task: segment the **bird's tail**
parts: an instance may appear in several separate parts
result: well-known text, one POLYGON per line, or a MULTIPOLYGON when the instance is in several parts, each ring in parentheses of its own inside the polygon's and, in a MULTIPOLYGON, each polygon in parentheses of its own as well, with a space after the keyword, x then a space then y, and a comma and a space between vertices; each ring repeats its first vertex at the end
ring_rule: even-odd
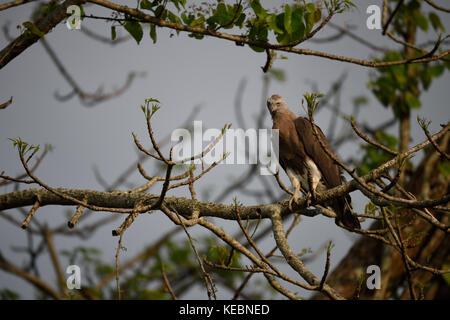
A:
POLYGON ((353 211, 352 208, 350 201, 347 197, 343 197, 339 199, 338 200, 339 208, 336 208, 336 212, 337 216, 335 221, 338 226, 340 221, 345 227, 353 229, 361 229, 360 223, 357 217, 353 211))

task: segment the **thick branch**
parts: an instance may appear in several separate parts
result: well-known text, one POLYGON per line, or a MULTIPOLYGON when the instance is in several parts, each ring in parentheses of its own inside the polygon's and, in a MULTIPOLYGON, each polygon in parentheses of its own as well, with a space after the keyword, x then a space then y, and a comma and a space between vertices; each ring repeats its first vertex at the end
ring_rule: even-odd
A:
POLYGON ((289 265, 295 270, 311 285, 315 286, 319 289, 321 288, 323 293, 333 299, 339 300, 344 299, 340 294, 316 277, 307 269, 303 263, 292 250, 288 245, 283 226, 281 216, 278 214, 274 214, 272 219, 272 223, 273 227, 274 237, 278 247, 282 253, 289 265))

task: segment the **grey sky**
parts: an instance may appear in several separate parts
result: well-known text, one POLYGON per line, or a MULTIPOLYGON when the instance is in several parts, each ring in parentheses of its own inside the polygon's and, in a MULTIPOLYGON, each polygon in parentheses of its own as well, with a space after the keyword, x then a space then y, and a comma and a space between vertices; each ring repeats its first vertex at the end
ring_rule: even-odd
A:
MULTIPOLYGON (((158 137, 164 137, 181 124, 197 104, 203 108, 196 118, 210 128, 222 128, 226 122, 237 128, 233 104, 240 80, 246 79, 246 88, 243 97, 243 111, 247 125, 252 126, 261 109, 262 67, 265 62, 265 53, 256 53, 247 47, 238 47, 232 42, 208 38, 198 41, 181 34, 169 38, 169 31, 158 29, 158 43, 153 44, 146 29, 140 46, 133 40, 113 47, 93 41, 78 31, 69 31, 63 23, 45 37, 72 75, 84 90, 91 92, 101 85, 108 91, 123 84, 129 71, 146 72, 146 76, 136 78, 129 90, 121 96, 90 108, 82 107, 77 98, 61 103, 53 98, 55 90, 65 95, 71 89, 51 61, 40 43, 35 44, 7 65, 0 73, 0 103, 14 96, 13 104, 0 112, 0 169, 12 176, 22 172, 16 153, 7 137, 19 137, 32 144, 52 144, 56 149, 46 157, 36 174, 52 187, 100 189, 91 169, 96 165, 105 179, 111 182, 136 159, 137 152, 131 136, 132 130, 148 146, 144 117, 139 106, 149 97, 158 98, 163 105, 154 118, 154 131, 158 137)), ((350 113, 352 98, 363 94, 369 98, 369 105, 362 110, 360 119, 375 126, 391 117, 391 111, 381 107, 366 86, 371 69, 314 57, 289 54, 287 60, 276 60, 273 67, 285 70, 287 78, 285 82, 271 82, 269 94, 277 93, 283 96, 292 110, 298 114, 303 114, 300 101, 303 94, 310 90, 310 81, 316 82, 323 93, 344 71, 349 74, 342 90, 342 110, 350 113)), ((335 226, 334 221, 319 217, 304 219, 289 239, 294 250, 299 251, 303 248, 317 249, 332 238, 336 242, 332 253, 332 267, 337 265, 356 237, 335 226)), ((430 129, 433 133, 439 128, 439 124, 449 120, 450 113, 448 104, 450 76, 447 71, 421 98, 422 108, 412 113, 412 144, 425 139, 415 119, 418 114, 432 121, 430 129)), ((121 253, 121 260, 125 261, 174 226, 160 213, 140 217, 125 234, 124 243, 128 250, 121 253)), ((82 242, 77 239, 57 237, 55 243, 58 250, 73 248, 80 245, 97 247, 103 250, 103 258, 113 264, 117 239, 111 237, 111 230, 119 225, 123 218, 119 218, 115 223, 102 227, 90 241, 82 242)), ((358 9, 333 20, 337 24, 349 23, 358 26, 358 34, 376 45, 391 44, 381 36, 381 31, 370 31, 365 26, 367 5, 381 1, 358 1, 358 9)), ((2 219, 0 223, 0 251, 18 265, 22 265, 24 255, 13 253, 10 248, 27 244, 25 232, 2 219)), ((303 47, 358 58, 367 58, 372 52, 351 39, 346 38, 322 46, 307 42, 303 47)), ((248 167, 222 165, 206 175, 197 185, 199 194, 219 182, 237 178, 248 167)), ((18 36, 15 26, 27 20, 34 3, 0 12, 0 25, 10 22, 11 36, 18 36)), ((34 290, 23 281, 0 271, 0 289, 9 288, 19 292, 26 298, 34 297, 34 290)), ((38 211, 35 218, 52 225, 64 223, 67 208, 45 207, 38 211)), ((86 19, 81 25, 107 37, 110 33, 109 24, 86 19)), ((358 156, 360 150, 357 144, 349 144, 339 150, 339 154, 343 159, 358 156)), ((324 111, 318 114, 316 121, 325 131, 329 123, 330 112, 324 111)), ((319 258, 309 266, 317 276, 323 271, 324 258, 319 258)), ((254 204, 243 195, 233 193, 223 202, 230 203, 235 195, 244 204, 254 204)), ((206 293, 200 288, 194 289, 188 297, 206 299, 206 293)), ((44 279, 54 284, 55 277, 51 269, 44 272, 44 279)), ((361 210, 364 204, 355 192, 352 196, 357 209, 361 210)), ((265 249, 273 246, 274 242, 271 234, 262 244, 265 249)), ((271 128, 270 116, 265 108, 265 127, 271 128)), ((335 30, 326 28, 318 37, 334 34, 335 30)), ((230 298, 230 292, 220 290, 218 298, 230 298)), ((144 182, 136 173, 130 181, 136 184, 144 182)), ((218 225, 229 229, 231 224, 215 219, 218 225)), ((8 42, 2 34, 0 38, 0 48, 5 47, 8 42)), ((188 196, 187 189, 169 194, 188 196)), ((95 12, 105 14, 105 10, 93 11, 92 6, 85 9, 87 13, 95 12)), ((43 265, 49 265, 48 255, 38 261, 43 265)), ((1 188, 2 193, 13 191, 12 187, 1 188)), ((149 172, 153 167, 148 160, 145 165, 149 172)), ((194 228, 193 232, 198 238, 200 229, 194 228)), ((212 192, 211 198, 218 194, 219 189, 212 192)), ((450 22, 443 20, 449 31, 450 22)), ((251 184, 259 188, 255 179, 251 184)))

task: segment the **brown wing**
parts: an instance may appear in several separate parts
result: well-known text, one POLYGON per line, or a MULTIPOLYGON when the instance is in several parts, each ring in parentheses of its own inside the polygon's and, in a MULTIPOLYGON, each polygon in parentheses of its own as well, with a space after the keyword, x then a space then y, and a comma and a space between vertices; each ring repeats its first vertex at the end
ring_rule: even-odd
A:
MULTIPOLYGON (((281 166, 285 169, 290 168, 301 174, 305 169, 305 161, 308 156, 315 163, 321 172, 325 184, 327 188, 332 188, 342 184, 341 172, 339 167, 326 153, 313 133, 311 124, 308 119, 300 117, 295 119, 293 125, 295 129, 292 126, 292 122, 287 121, 278 123, 273 127, 280 130, 280 151, 279 158, 281 166)), ((359 221, 352 211, 351 204, 351 198, 349 194, 333 199, 329 204, 335 211, 337 215, 336 223, 341 222, 346 226, 350 228, 360 228, 359 221)), ((319 137, 329 151, 333 152, 328 141, 320 128, 316 126, 319 137)))
POLYGON ((284 170, 290 169, 302 175, 305 169, 305 164, 306 156, 302 142, 299 138, 295 128, 294 122, 288 118, 279 117, 281 118, 274 120, 274 129, 279 129, 279 160, 280 164, 284 170))
MULTIPOLYGON (((342 184, 342 179, 339 167, 333 161, 326 153, 313 133, 311 124, 307 118, 299 117, 294 120, 297 133, 303 144, 305 152, 309 158, 311 158, 317 166, 321 172, 326 185, 329 188, 333 188, 342 184)), ((325 136, 319 127, 316 126, 318 134, 326 146, 329 151, 333 152, 329 143, 325 136)))

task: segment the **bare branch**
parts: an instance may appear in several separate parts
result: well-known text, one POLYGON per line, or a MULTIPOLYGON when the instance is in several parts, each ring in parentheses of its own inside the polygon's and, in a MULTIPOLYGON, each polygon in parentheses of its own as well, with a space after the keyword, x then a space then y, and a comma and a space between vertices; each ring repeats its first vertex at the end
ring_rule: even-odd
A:
POLYGON ((407 255, 404 244, 400 237, 401 237, 401 233, 399 229, 397 230, 397 234, 391 223, 387 213, 385 207, 380 207, 382 213, 385 221, 389 229, 391 234, 397 245, 396 247, 401 253, 407 274, 408 285, 409 285, 411 297, 415 300, 416 300, 411 280, 411 272, 409 264, 407 259, 407 255))
POLYGON ((163 278, 163 279, 168 290, 170 294, 171 295, 173 300, 177 300, 177 298, 171 286, 166 274, 164 267, 164 263, 162 261, 161 264, 161 271, 163 278))
POLYGON ((57 300, 61 300, 62 298, 50 285, 43 281, 39 278, 33 275, 18 268, 4 258, 0 252, 0 269, 1 269, 12 274, 14 274, 30 283, 39 290, 43 292, 53 298, 57 300))
MULTIPOLYGON (((331 22, 330 21, 329 26, 341 32, 334 36, 329 39, 321 39, 320 38, 320 42, 325 42, 325 40, 332 40, 330 41, 336 40, 345 35, 354 40, 366 46, 371 49, 377 51, 386 52, 389 50, 388 49, 377 46, 363 38, 352 32, 348 29, 342 27, 331 22)), ((319 39, 310 39, 313 40, 319 40, 319 39)))
POLYGON ((424 1, 428 3, 428 4, 436 9, 449 13, 450 13, 450 9, 437 5, 436 3, 430 0, 426 0, 424 1))
POLYGON ((39 200, 36 200, 33 206, 30 210, 26 218, 23 222, 21 226, 22 229, 27 229, 30 221, 37 210, 40 206, 40 204, 39 200))
POLYGON ((350 123, 353 129, 361 138, 367 142, 388 153, 395 156, 399 154, 397 153, 399 152, 392 150, 386 146, 383 145, 373 140, 366 135, 360 130, 358 129, 356 125, 353 116, 350 120, 350 123))
POLYGON ((195 245, 191 236, 183 222, 180 216, 176 210, 171 210, 174 211, 179 221, 179 223, 183 228, 187 236, 196 257, 199 265, 201 269, 205 283, 206 288, 208 293, 208 297, 210 300, 213 299, 217 299, 215 286, 211 276, 206 271, 203 264, 202 260, 199 255, 195 245))
POLYGON ((387 20, 384 24, 382 34, 385 35, 387 30, 395 15, 398 11, 399 9, 403 4, 404 0, 399 0, 394 10, 391 14, 387 19, 387 20))
POLYGON ((13 1, 0 5, 0 11, 8 9, 12 7, 18 6, 31 2, 36 1, 34 0, 17 0, 13 1))
MULTIPOLYGON (((310 272, 304 265, 301 260, 297 257, 289 246, 286 239, 282 222, 280 212, 275 212, 272 216, 272 222, 274 237, 276 242, 279 249, 282 253, 289 265, 303 277, 310 285, 314 286, 319 290, 321 281, 310 272)), ((322 292, 328 296, 333 299, 340 300, 344 298, 333 289, 326 284, 323 284, 322 292)))
POLYGON ((79 97, 82 104, 86 106, 91 107, 97 104, 105 101, 109 99, 117 97, 124 93, 131 85, 136 75, 133 71, 128 76, 126 81, 123 86, 109 93, 103 93, 101 86, 95 93, 90 93, 83 91, 67 70, 52 48, 50 46, 46 40, 42 39, 41 43, 47 52, 61 74, 66 80, 72 88, 73 91, 69 95, 62 96, 55 92, 55 97, 60 101, 65 101, 71 98, 75 94, 79 97))
POLYGON ((440 148, 436 141, 432 140, 431 135, 428 129, 429 122, 426 122, 426 120, 421 118, 418 115, 417 120, 424 132, 426 136, 432 145, 435 149, 445 160, 450 161, 450 156, 440 148))
MULTIPOLYGON (((72 229, 72 228, 76 227, 75 226, 78 222, 85 208, 84 206, 80 205, 78 205, 76 209, 76 211, 74 215, 68 223, 68 227, 72 229)), ((86 199, 82 200, 85 201, 86 201, 86 199)))
POLYGON ((65 295, 67 293, 67 289, 64 276, 61 267, 56 250, 55 249, 53 241, 53 233, 48 229, 44 229, 44 237, 51 259, 57 278, 57 282, 61 292, 65 295))
POLYGON ((122 242, 123 234, 121 231, 117 246, 115 258, 115 269, 116 279, 117 295, 117 299, 120 300, 121 300, 121 290, 120 286, 119 269, 119 259, 120 251, 122 248, 122 242))
POLYGON ((328 244, 327 251, 326 260, 325 269, 321 280, 319 286, 318 291, 322 291, 329 271, 330 265, 330 261, 331 247, 332 243, 330 240, 329 246, 328 244))

